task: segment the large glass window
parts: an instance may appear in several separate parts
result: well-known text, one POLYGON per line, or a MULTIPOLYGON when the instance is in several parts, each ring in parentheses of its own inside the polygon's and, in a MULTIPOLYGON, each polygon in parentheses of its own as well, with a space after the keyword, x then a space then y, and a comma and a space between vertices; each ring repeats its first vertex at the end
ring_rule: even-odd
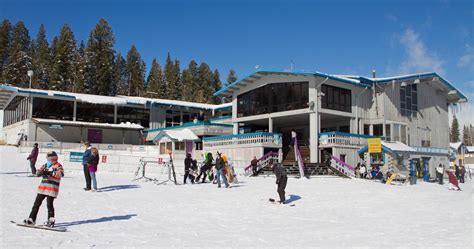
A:
POLYGON ((402 116, 412 117, 416 117, 417 115, 418 108, 417 97, 417 85, 413 84, 412 85, 402 86, 400 88, 400 112, 402 116))
POLYGON ((287 83, 275 83, 269 84, 238 96, 237 101, 237 116, 240 117, 255 115, 292 110, 307 108, 309 99, 308 96, 308 82, 289 82, 287 83))
POLYGON ((146 128, 149 127, 150 117, 150 109, 140 108, 121 106, 119 106, 117 110, 117 122, 120 123, 125 122, 123 123, 129 122, 142 125, 142 126, 146 128))
POLYGON ((114 124, 114 106, 112 105, 95 104, 80 102, 77 103, 76 120, 79 121, 88 122, 103 123, 107 123, 114 124))
POLYGON ((351 99, 351 90, 332 86, 324 84, 321 86, 321 90, 324 94, 321 99, 322 108, 335 110, 347 112, 351 112, 351 106, 352 108, 351 99))
POLYGON ((39 118, 61 120, 68 120, 72 121, 73 119, 74 105, 74 101, 68 101, 55 99, 41 98, 33 97, 33 109, 32 118, 39 118))

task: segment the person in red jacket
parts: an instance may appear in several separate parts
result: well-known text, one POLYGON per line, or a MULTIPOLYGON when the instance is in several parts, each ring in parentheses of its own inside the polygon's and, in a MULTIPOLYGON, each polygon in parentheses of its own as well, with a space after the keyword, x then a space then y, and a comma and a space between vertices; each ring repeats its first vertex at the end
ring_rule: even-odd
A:
POLYGON ((35 175, 36 175, 36 169, 35 165, 37 160, 38 154, 39 152, 38 145, 39 144, 35 143, 33 148, 30 154, 27 158, 30 162, 30 166, 32 174, 35 175))

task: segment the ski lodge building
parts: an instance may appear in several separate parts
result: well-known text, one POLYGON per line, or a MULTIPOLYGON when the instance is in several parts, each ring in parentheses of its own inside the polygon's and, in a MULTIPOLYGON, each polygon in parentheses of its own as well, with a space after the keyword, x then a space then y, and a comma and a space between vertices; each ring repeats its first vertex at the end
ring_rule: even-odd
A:
POLYGON ((37 141, 47 146, 52 143, 77 143, 87 140, 94 144, 101 144, 102 148, 119 148, 125 144, 158 148, 150 156, 163 157, 170 151, 179 159, 188 151, 199 160, 204 152, 225 152, 239 171, 247 167, 255 155, 263 164, 269 158, 282 162, 286 165, 294 165, 295 158, 290 146, 291 130, 295 130, 302 159, 308 165, 320 163, 329 159, 336 169, 351 171, 358 162, 364 162, 368 165, 388 165, 403 170, 409 165, 421 168, 425 175, 435 176, 434 169, 439 163, 448 165, 449 136, 448 105, 467 101, 467 97, 450 83, 435 73, 417 74, 383 78, 342 75, 332 75, 316 72, 294 72, 261 70, 253 73, 217 91, 213 95, 227 98, 231 103, 215 105, 172 100, 139 97, 119 96, 115 97, 21 88, 0 84, 0 109, 4 110, 3 138, 7 143, 27 145, 37 141), (370 152, 368 141, 373 138, 380 138, 380 152, 370 152))

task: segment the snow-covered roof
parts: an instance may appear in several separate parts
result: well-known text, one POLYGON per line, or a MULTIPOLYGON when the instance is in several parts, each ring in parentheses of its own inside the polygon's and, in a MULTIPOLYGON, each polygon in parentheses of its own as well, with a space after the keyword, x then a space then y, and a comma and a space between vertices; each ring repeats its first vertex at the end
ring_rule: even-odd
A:
POLYGON ((189 141, 198 141, 199 139, 190 129, 184 128, 186 129, 174 130, 165 130, 153 132, 149 132, 147 135, 147 141, 159 142, 160 141, 179 141, 179 142, 188 140, 189 141))
POLYGON ((144 127, 140 125, 132 123, 127 122, 127 123, 114 124, 102 123, 84 122, 78 121, 58 120, 48 119, 35 118, 31 119, 35 122, 40 123, 50 124, 69 125, 75 126, 94 127, 112 128, 129 129, 134 129, 138 130, 140 129, 144 129, 144 127))
POLYGON ((384 146, 392 151, 397 152, 416 152, 416 149, 413 148, 401 142, 395 141, 397 142, 388 142, 382 141, 382 146, 384 146))
POLYGON ((227 108, 231 108, 232 103, 227 103, 216 105, 212 104, 198 103, 184 101, 164 99, 127 96, 120 95, 116 96, 108 96, 68 92, 51 90, 31 89, 24 88, 0 84, 0 91, 5 92, 13 92, 19 94, 29 94, 56 97, 70 98, 72 100, 96 104, 124 105, 131 104, 146 106, 150 104, 172 106, 179 106, 200 109, 211 110, 215 110, 227 108))
POLYGON ((458 142, 454 143, 450 143, 450 148, 452 148, 454 150, 458 150, 463 143, 461 142, 458 142))
POLYGON ((466 146, 466 149, 467 153, 474 153, 474 146, 466 146))

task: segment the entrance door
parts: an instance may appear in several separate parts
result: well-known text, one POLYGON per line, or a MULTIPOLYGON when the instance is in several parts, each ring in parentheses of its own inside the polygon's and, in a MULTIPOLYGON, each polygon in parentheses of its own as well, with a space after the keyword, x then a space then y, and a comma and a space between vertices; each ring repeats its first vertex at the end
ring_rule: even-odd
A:
POLYGON ((102 130, 98 129, 88 129, 88 141, 91 143, 102 143, 102 130))

